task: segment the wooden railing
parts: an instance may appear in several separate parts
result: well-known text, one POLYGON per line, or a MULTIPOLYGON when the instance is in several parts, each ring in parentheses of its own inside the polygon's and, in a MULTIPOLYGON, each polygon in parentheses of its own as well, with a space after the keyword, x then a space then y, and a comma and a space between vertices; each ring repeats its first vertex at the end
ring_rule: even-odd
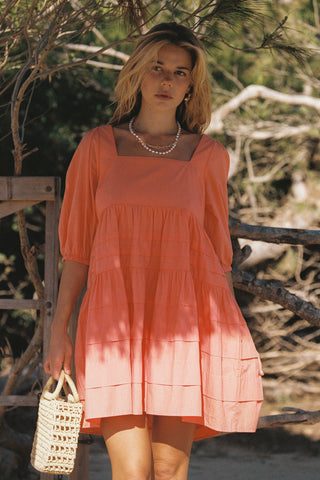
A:
MULTIPOLYGON (((48 351, 49 339, 48 334, 56 303, 58 279, 58 256, 59 252, 58 241, 58 227, 60 192, 60 179, 55 177, 0 177, 0 219, 24 209, 45 201, 46 207, 44 272, 45 295, 43 299, 0 299, 0 309, 17 309, 44 310, 44 329, 43 344, 44 354, 48 351)), ((37 397, 23 396, 1 396, 1 405, 10 406, 24 406, 37 405, 38 401, 37 397)), ((5 243, 5 238, 2 237, 0 242, 5 243)))
MULTIPOLYGON (((54 313, 56 303, 58 279, 58 227, 60 195, 60 179, 55 177, 0 177, 0 219, 37 204, 44 202, 46 211, 45 232, 44 275, 44 299, 0 299, 0 309, 10 309, 43 310, 44 325, 43 330, 43 351, 45 356, 48 350, 50 326, 54 313)), ((38 406, 38 396, 34 395, 0 395, 0 404, 2 407, 19 406, 38 406)), ((41 474, 41 480, 49 480, 52 476, 41 474)), ((2 236, 1 241, 2 245, 6 242, 6 238, 2 236)))
MULTIPOLYGON (((58 286, 58 260, 59 256, 58 227, 60 203, 60 179, 56 177, 0 177, 0 219, 45 201, 45 243, 44 266, 44 299, 0 299, 0 309, 18 309, 43 310, 44 316, 43 339, 43 358, 46 358, 49 349, 50 327, 55 311, 58 286)), ((89 476, 89 447, 86 441, 87 436, 80 434, 80 442, 77 457, 74 472, 69 476, 69 480, 87 480, 89 476)), ((0 407, 38 406, 39 398, 35 395, 0 395, 0 407)), ((73 313, 70 323, 70 337, 74 343, 78 314, 82 299, 79 299, 73 313)), ((52 480, 52 475, 41 473, 40 480, 52 480)), ((6 239, 2 236, 1 243, 5 243, 6 239)), ((47 375, 44 374, 43 381, 47 381, 47 375)))

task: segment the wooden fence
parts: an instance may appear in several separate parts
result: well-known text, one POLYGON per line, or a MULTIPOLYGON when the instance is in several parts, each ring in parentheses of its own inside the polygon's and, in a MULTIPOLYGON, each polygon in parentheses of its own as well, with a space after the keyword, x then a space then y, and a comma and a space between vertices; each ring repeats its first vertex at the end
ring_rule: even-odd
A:
MULTIPOLYGON (((56 177, 22 177, 0 177, 0 219, 45 201, 45 243, 44 266, 44 279, 45 293, 43 299, 0 299, 0 309, 10 309, 43 310, 44 316, 43 341, 43 359, 48 353, 50 334, 50 327, 55 311, 58 286, 58 259, 59 255, 58 234, 58 225, 60 201, 60 179, 56 177)), ((88 446, 84 443, 79 446, 75 469, 69 480, 86 480, 88 476, 88 446)), ((0 399, 0 406, 11 407, 37 406, 39 399, 37 395, 2 395, 0 399)), ((73 314, 70 324, 70 331, 73 341, 75 336, 77 313, 79 306, 79 301, 73 314)), ((46 474, 40 474, 41 480, 52 480, 53 476, 46 474)), ((44 374, 43 382, 47 381, 47 376, 44 374)), ((3 236, 0 241, 6 242, 3 236)))

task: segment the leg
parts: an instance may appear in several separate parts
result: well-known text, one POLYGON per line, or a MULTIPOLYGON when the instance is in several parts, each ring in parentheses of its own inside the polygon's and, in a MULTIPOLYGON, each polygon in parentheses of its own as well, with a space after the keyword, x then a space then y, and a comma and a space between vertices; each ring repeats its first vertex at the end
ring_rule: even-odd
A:
POLYGON ((110 458, 112 469, 112 480, 151 480, 152 474, 152 454, 150 438, 147 423, 147 415, 140 416, 136 415, 127 415, 125 416, 109 417, 101 420, 101 427, 110 458))
POLYGON ((175 417, 155 416, 153 420, 152 441, 152 445, 155 480, 187 480, 188 469, 191 449, 196 425, 182 421, 180 417, 175 417))

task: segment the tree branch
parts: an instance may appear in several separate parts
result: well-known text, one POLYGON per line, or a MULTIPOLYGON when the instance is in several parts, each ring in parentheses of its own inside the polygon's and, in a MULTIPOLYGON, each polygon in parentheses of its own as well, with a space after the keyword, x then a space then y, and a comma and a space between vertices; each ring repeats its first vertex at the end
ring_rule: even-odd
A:
POLYGON ((70 50, 80 51, 106 55, 112 56, 120 59, 124 61, 125 62, 129 59, 129 55, 111 48, 105 47, 101 48, 96 46, 79 44, 72 44, 68 43, 64 45, 64 47, 70 50))
MULTIPOLYGON (((6 396, 12 394, 18 382, 20 376, 25 366, 29 364, 37 351, 41 348, 43 340, 43 333, 44 315, 43 310, 41 310, 39 322, 37 326, 34 334, 30 343, 27 348, 19 359, 14 365, 10 372, 5 386, 1 394, 6 396)), ((6 409, 5 407, 0 407, 0 426, 3 419, 6 409)))
POLYGON ((312 425, 320 422, 320 410, 316 411, 305 411, 301 409, 292 407, 286 407, 281 410, 295 413, 291 413, 275 415, 263 416, 259 418, 258 427, 259 428, 273 427, 291 424, 299 424, 312 425))
POLYGON ((231 236, 241 238, 278 244, 305 245, 320 245, 320 230, 313 230, 299 229, 285 228, 269 227, 258 225, 251 225, 238 222, 231 218, 229 218, 229 225, 231 236))
POLYGON ((216 110, 212 112, 211 120, 206 133, 219 132, 223 132, 223 121, 227 115, 239 108, 244 103, 252 99, 261 98, 291 105, 297 105, 304 106, 315 109, 318 112, 320 112, 320 99, 311 96, 295 94, 296 95, 285 94, 261 85, 250 85, 226 103, 216 110))
POLYGON ((316 308, 309 302, 307 302, 298 297, 279 285, 265 280, 261 280, 248 273, 235 268, 232 272, 232 277, 234 285, 238 289, 246 291, 264 299, 280 305, 308 321, 311 325, 320 327, 320 309, 316 308))
MULTIPOLYGON (((108 63, 91 60, 86 60, 85 64, 88 65, 90 65, 94 67, 107 69, 110 70, 116 70, 118 71, 122 69, 122 66, 108 63)), ((82 60, 80 59, 74 59, 77 60, 82 60)))
POLYGON ((10 0, 12 1, 8 1, 0 17, 0 25, 1 25, 3 21, 6 17, 6 16, 12 7, 14 7, 15 4, 19 2, 19 0, 10 0))
POLYGON ((57 2, 50 6, 46 9, 40 12, 36 18, 38 20, 42 20, 47 16, 51 14, 64 3, 67 3, 66 0, 57 0, 57 2))
POLYGON ((273 122, 272 126, 268 125, 263 125, 268 122, 258 122, 251 125, 238 125, 233 133, 228 127, 226 130, 227 133, 232 136, 237 133, 252 140, 266 140, 271 138, 280 140, 279 139, 296 136, 309 133, 310 132, 316 132, 320 127, 320 123, 314 123, 309 125, 305 125, 295 126, 285 125, 281 123, 273 122), (268 127, 264 129, 264 127, 268 127))
POLYGON ((68 62, 68 63, 58 65, 47 70, 36 73, 35 79, 45 77, 62 70, 76 66, 79 66, 87 63, 87 61, 95 57, 99 54, 107 50, 112 46, 127 42, 135 38, 130 35, 122 39, 114 42, 105 47, 102 47, 98 50, 80 60, 68 62))

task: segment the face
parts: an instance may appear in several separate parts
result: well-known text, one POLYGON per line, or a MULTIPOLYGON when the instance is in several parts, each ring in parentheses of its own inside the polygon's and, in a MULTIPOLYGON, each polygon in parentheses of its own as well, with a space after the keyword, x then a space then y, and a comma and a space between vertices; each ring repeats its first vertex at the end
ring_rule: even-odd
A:
POLYGON ((192 64, 191 57, 188 51, 176 45, 170 44, 163 47, 159 50, 157 62, 150 65, 150 70, 143 76, 141 84, 142 106, 148 105, 150 108, 161 109, 176 109, 190 89, 191 85, 191 76, 192 64))

